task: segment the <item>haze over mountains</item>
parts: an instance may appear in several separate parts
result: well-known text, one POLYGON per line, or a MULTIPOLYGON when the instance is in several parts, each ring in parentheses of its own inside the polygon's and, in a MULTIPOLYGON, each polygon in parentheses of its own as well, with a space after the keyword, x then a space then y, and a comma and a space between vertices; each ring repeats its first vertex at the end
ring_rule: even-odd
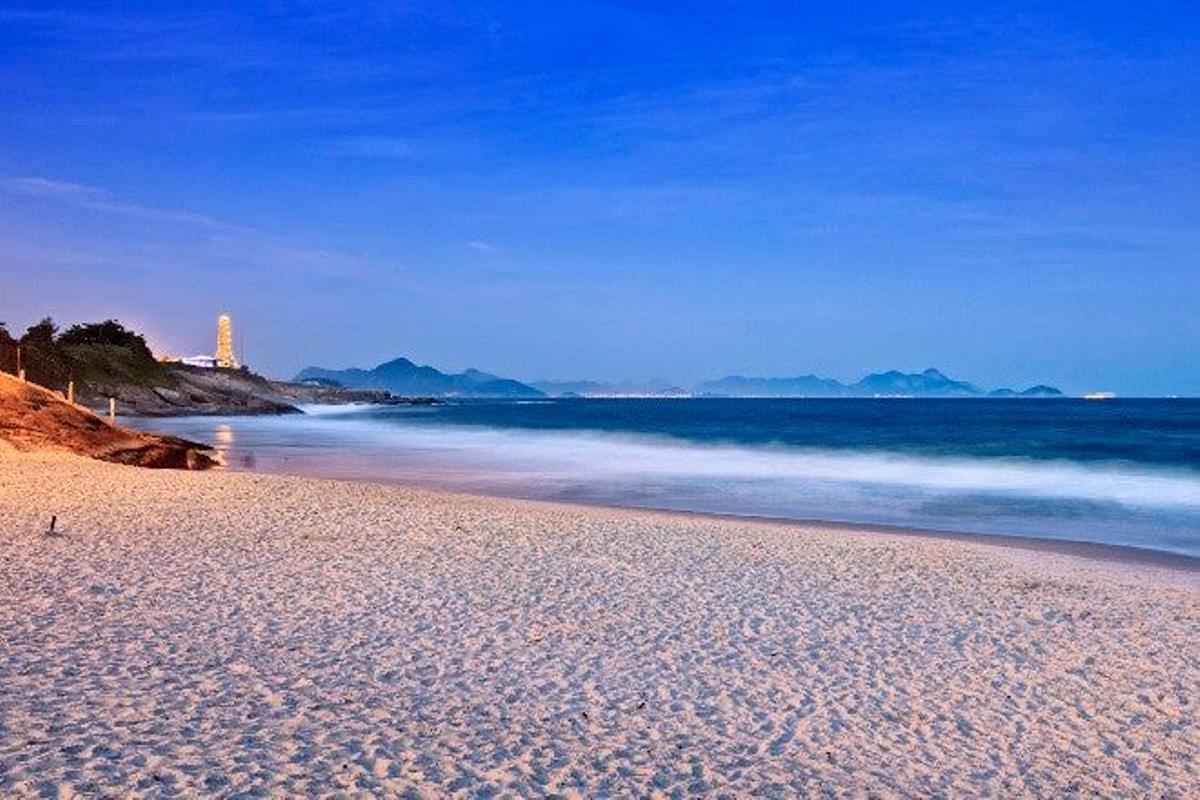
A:
POLYGON ((952 379, 933 367, 918 373, 906 373, 895 370, 870 374, 851 385, 813 375, 790 377, 760 377, 728 376, 688 388, 675 385, 665 380, 608 382, 590 381, 538 381, 525 383, 473 369, 454 374, 444 373, 433 367, 418 365, 406 358, 399 358, 368 369, 334 369, 307 367, 295 377, 296 382, 322 382, 353 388, 386 390, 397 394, 448 397, 534 398, 539 397, 677 397, 694 396, 760 398, 822 398, 895 396, 918 397, 1059 397, 1062 393, 1054 387, 1039 384, 1023 390, 1003 388, 990 391, 968 382, 952 379))

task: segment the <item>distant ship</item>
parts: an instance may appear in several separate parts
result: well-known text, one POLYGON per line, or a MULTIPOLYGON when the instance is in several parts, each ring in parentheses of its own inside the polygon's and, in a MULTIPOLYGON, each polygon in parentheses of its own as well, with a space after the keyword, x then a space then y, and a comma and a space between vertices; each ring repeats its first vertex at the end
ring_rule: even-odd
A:
POLYGON ((1093 400, 1106 400, 1115 398, 1115 393, 1110 391, 1100 391, 1098 392, 1092 392, 1084 395, 1084 399, 1093 400))

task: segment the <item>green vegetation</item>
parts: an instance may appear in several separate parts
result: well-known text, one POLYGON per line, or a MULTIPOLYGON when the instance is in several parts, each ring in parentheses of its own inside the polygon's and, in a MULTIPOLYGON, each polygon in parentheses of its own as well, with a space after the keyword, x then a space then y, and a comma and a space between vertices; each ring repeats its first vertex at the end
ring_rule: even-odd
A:
POLYGON ((16 372, 16 345, 20 346, 21 365, 28 379, 46 387, 64 390, 69 380, 75 380, 77 393, 86 394, 109 386, 130 384, 146 387, 172 387, 177 382, 170 368, 156 361, 142 336, 127 329, 116 320, 74 325, 61 335, 52 319, 46 318, 29 328, 19 340, 14 341, 4 326, 0 324, 0 368, 10 372, 16 372))
POLYGON ((92 344, 67 345, 63 348, 69 357, 75 369, 75 380, 84 392, 105 386, 120 385, 134 385, 146 387, 170 387, 175 385, 176 381, 170 367, 158 362, 152 357, 148 358, 133 348, 114 345, 92 344))
POLYGON ((74 325, 58 338, 58 342, 63 345, 101 345, 127 348, 144 358, 153 359, 153 356, 143 337, 127 329, 116 320, 110 319, 100 323, 74 325))
POLYGON ((52 319, 45 318, 39 322, 29 327, 19 341, 19 365, 15 346, 5 347, 11 352, 6 361, 5 368, 14 371, 23 367, 29 380, 48 387, 57 388, 66 384, 73 372, 69 358, 58 345, 56 340, 58 329, 52 319))
POLYGON ((6 323, 0 321, 0 371, 12 373, 15 373, 17 369, 16 362, 16 356, 17 340, 9 333, 6 323))

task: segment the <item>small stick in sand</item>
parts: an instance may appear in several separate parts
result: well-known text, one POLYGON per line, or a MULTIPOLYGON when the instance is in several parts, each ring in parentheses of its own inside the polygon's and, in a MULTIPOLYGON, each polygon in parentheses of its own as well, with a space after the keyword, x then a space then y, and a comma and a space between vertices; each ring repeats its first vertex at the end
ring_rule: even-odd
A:
POLYGON ((57 517, 56 515, 52 515, 47 535, 56 535, 56 525, 57 517))

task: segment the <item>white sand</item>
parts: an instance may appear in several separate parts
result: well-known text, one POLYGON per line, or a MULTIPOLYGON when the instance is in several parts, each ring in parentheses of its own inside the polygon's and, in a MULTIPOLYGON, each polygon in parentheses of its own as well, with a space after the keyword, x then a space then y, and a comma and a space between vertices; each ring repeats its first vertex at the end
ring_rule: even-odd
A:
POLYGON ((893 794, 964 796, 1196 796, 1200 787, 1200 582, 1196 573, 956 541, 461 497, 386 486, 216 473, 154 472, 63 457, 0 456, 0 796, 263 794, 565 795, 569 796, 893 794), (58 513, 62 537, 43 537, 50 513, 58 513))

